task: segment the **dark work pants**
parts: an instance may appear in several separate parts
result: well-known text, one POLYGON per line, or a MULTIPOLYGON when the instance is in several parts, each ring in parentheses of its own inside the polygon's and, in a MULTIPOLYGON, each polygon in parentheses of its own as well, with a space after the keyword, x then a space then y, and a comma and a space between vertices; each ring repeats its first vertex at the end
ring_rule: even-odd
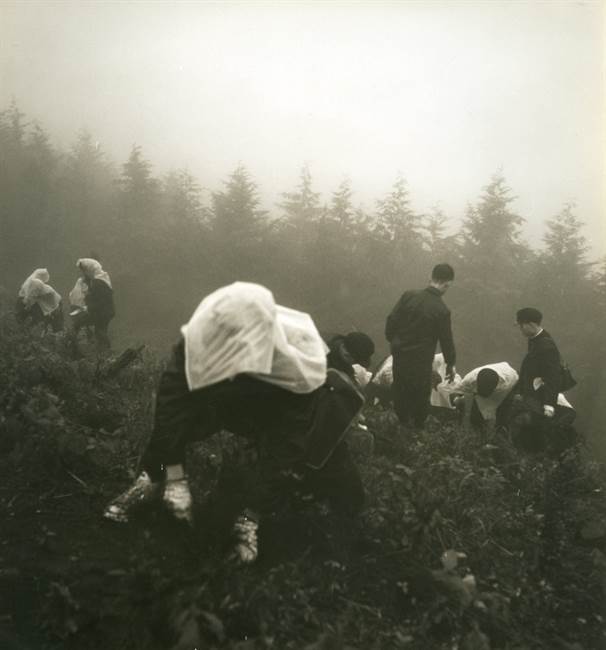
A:
POLYGON ((433 351, 428 352, 424 351, 411 353, 395 350, 393 354, 393 399, 395 411, 401 423, 407 425, 411 423, 418 428, 423 426, 429 411, 431 390, 433 351))
POLYGON ((573 425, 576 415, 574 409, 560 406, 556 406, 554 415, 551 419, 544 416, 542 402, 532 396, 524 396, 522 401, 512 402, 509 418, 509 428, 512 440, 515 446, 526 451, 537 452, 550 448, 559 454, 577 441, 577 433, 573 425))
POLYGON ((110 348, 110 342, 108 332, 109 323, 111 319, 98 320, 94 320, 87 311, 83 311, 72 317, 73 330, 76 337, 79 331, 82 327, 94 326, 94 334, 97 347, 100 350, 105 350, 110 348))
POLYGON ((292 429, 298 427, 304 434, 308 425, 304 413, 314 395, 297 395, 251 377, 243 376, 190 392, 184 370, 184 351, 181 345, 176 347, 168 367, 161 377, 158 389, 152 435, 141 460, 141 467, 155 481, 163 480, 165 466, 184 463, 187 444, 205 439, 222 430, 227 430, 250 439, 261 448, 260 484, 249 492, 249 506, 264 512, 272 509, 279 490, 285 470, 291 470, 303 476, 302 486, 320 498, 327 498, 334 508, 344 511, 355 511, 361 507, 364 493, 358 470, 351 458, 346 444, 341 442, 321 469, 315 471, 303 463, 303 452, 292 429), (280 440, 265 435, 268 430, 279 431, 282 421, 284 430, 280 440), (282 442, 292 433, 292 444, 282 442))

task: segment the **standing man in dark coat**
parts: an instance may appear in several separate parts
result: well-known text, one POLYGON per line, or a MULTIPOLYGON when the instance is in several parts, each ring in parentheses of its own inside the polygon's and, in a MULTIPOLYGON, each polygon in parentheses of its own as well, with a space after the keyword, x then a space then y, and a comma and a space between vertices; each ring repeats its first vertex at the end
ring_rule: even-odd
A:
POLYGON ((549 447, 553 450, 559 452, 569 447, 576 439, 577 433, 571 425, 576 415, 574 410, 561 392, 563 388, 561 358, 555 341, 541 325, 542 315, 540 311, 534 308, 527 307, 519 310, 516 315, 516 320, 522 334, 528 341, 528 351, 521 364, 518 383, 516 387, 509 426, 511 438, 515 445, 528 451, 539 451, 549 447))
POLYGON ((412 424, 419 429, 423 426, 429 410, 432 373, 432 364, 437 342, 439 341, 446 365, 446 378, 451 382, 455 374, 455 348, 452 335, 450 311, 442 300, 442 296, 448 289, 454 280, 454 269, 448 264, 438 264, 433 268, 430 285, 425 289, 405 292, 388 316, 385 329, 385 335, 390 344, 393 357, 393 398, 395 410, 401 423, 407 425, 412 424))
POLYGON ((543 415, 548 418, 553 417, 559 393, 561 389, 561 369, 560 354, 555 342, 549 333, 541 327, 542 315, 538 309, 526 307, 517 311, 516 320, 523 336, 528 339, 528 351, 521 365, 518 386, 516 392, 520 394, 522 398, 536 400, 543 415), (537 389, 537 378, 542 378, 542 385, 537 389))

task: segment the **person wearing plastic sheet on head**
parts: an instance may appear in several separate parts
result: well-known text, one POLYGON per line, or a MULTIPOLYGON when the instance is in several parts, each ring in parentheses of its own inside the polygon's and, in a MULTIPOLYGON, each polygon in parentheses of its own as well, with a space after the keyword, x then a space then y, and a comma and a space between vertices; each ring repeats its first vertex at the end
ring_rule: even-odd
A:
POLYGON ((448 264, 438 264, 433 269, 429 286, 422 290, 406 291, 395 305, 386 322, 385 335, 390 344, 393 357, 393 400, 396 413, 402 424, 419 428, 423 427, 429 410, 432 385, 432 362, 438 341, 446 363, 446 380, 452 382, 456 373, 455 366, 456 355, 451 328, 451 315, 442 298, 454 280, 454 269, 448 264))
POLYGON ((461 393, 453 399, 453 403, 463 411, 463 425, 468 428, 486 429, 487 435, 492 435, 497 425, 502 426, 506 424, 514 389, 518 381, 518 374, 506 361, 477 367, 465 375, 456 388, 456 393, 461 393))
POLYGON ((562 380, 562 367, 560 353, 554 339, 542 326, 542 313, 536 308, 527 307, 519 310, 516 315, 516 323, 521 333, 528 341, 528 351, 522 362, 512 404, 509 426, 512 439, 515 445, 531 450, 543 449, 549 441, 551 431, 560 426, 569 427, 574 419, 574 411, 568 402, 564 403, 560 396, 563 387, 562 380))
POLYGON ((186 445, 190 442, 206 438, 223 429, 249 439, 258 446, 260 481, 246 497, 245 508, 236 516, 233 530, 235 537, 234 558, 241 562, 254 561, 258 554, 257 531, 261 514, 274 512, 281 495, 284 475, 296 476, 297 488, 327 499, 336 510, 350 515, 362 507, 364 492, 358 471, 350 457, 344 437, 363 405, 363 397, 347 375, 326 366, 327 349, 309 315, 276 304, 271 291, 257 284, 237 282, 211 293, 203 300, 182 330, 182 337, 175 347, 169 365, 160 378, 151 438, 139 464, 141 471, 134 484, 106 507, 105 518, 124 523, 139 504, 161 498, 163 504, 178 520, 193 522, 192 499, 184 466, 186 445))
POLYGON ((327 364, 329 368, 333 368, 345 373, 358 384, 359 388, 364 389, 369 382, 372 375, 369 370, 375 349, 374 341, 365 333, 355 331, 344 335, 337 335, 331 338, 328 342, 329 351, 327 357, 327 364))
POLYGON ((28 277, 19 290, 15 308, 15 315, 18 322, 34 326, 42 323, 46 329, 51 328, 55 333, 63 330, 64 322, 61 295, 49 284, 50 276, 47 268, 38 268, 28 277))
POLYGON ((91 258, 82 258, 77 261, 77 266, 81 274, 81 282, 77 282, 70 295, 70 300, 77 301, 70 313, 72 317, 74 340, 75 345, 78 332, 82 327, 92 326, 98 350, 106 350, 110 348, 110 343, 108 333, 108 327, 115 314, 113 290, 110 276, 102 267, 98 260, 91 258))

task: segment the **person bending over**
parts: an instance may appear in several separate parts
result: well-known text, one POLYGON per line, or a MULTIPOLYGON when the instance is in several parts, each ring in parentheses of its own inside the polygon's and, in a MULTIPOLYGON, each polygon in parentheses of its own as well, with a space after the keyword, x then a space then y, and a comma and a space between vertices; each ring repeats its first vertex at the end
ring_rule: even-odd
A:
POLYGON ((211 293, 203 300, 182 330, 182 337, 175 347, 169 364, 159 381, 152 435, 140 463, 140 473, 133 485, 106 507, 105 518, 124 523, 139 504, 158 498, 178 520, 193 523, 192 499, 185 469, 185 451, 188 444, 225 430, 253 441, 264 459, 261 486, 249 498, 245 508, 233 524, 236 539, 235 558, 242 562, 251 562, 258 556, 257 529, 260 516, 272 512, 278 498, 279 475, 285 472, 295 475, 303 488, 326 500, 338 511, 353 515, 363 505, 364 493, 359 473, 350 456, 344 437, 362 407, 364 399, 346 373, 326 368, 326 347, 309 315, 275 304, 272 293, 261 285, 238 282, 211 293))

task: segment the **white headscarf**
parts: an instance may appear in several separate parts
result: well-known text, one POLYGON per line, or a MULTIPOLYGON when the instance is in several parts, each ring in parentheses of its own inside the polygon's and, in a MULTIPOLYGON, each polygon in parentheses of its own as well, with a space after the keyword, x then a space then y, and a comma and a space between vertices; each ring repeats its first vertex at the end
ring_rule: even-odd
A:
POLYGON ((309 315, 275 304, 272 292, 259 284, 237 282, 212 292, 200 304, 187 324, 180 328, 185 339, 186 377, 191 391, 246 373, 296 393, 310 393, 326 381, 326 347, 309 315))
POLYGON ((54 311, 59 305, 61 301, 61 296, 48 283, 50 277, 47 269, 36 269, 27 279, 23 284, 19 292, 19 296, 27 307, 31 307, 34 304, 38 304, 44 315, 48 315, 54 311))
POLYGON ((28 277, 22 285, 18 293, 19 297, 26 301, 29 295, 31 282, 34 280, 39 280, 44 283, 48 283, 50 278, 48 270, 45 268, 38 268, 28 277))
POLYGON ((104 271, 100 263, 96 260, 92 258, 82 258, 77 261, 76 265, 80 268, 89 279, 96 279, 105 282, 110 288, 112 287, 110 277, 108 273, 104 271))

